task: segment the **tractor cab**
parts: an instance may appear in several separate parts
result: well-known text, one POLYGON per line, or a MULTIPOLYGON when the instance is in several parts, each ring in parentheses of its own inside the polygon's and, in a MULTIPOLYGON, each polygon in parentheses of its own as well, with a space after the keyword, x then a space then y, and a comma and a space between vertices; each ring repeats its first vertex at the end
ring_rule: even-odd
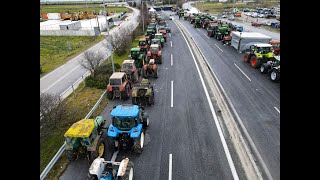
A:
POLYGON ((151 40, 151 45, 156 44, 160 46, 158 47, 161 47, 161 43, 160 39, 155 39, 157 38, 151 40))
POLYGON ((275 55, 280 55, 280 40, 272 40, 268 43, 272 45, 273 51, 275 55))
POLYGON ((260 64, 266 63, 269 61, 273 61, 274 59, 274 55, 272 51, 272 45, 270 44, 262 43, 259 43, 251 45, 249 51, 246 51, 244 57, 244 61, 246 62, 250 62, 251 66, 254 68, 258 68, 262 65, 260 64))
POLYGON ((130 97, 130 89, 132 85, 131 84, 125 72, 115 72, 110 76, 109 80, 109 84, 107 86, 107 96, 110 100, 116 98, 118 98, 126 100, 130 97))
POLYGON ((146 41, 149 42, 149 40, 154 38, 155 30, 152 28, 148 28, 145 34, 146 41))
POLYGON ((160 46, 157 44, 152 44, 150 47, 148 52, 147 53, 147 60, 148 58, 147 62, 149 62, 150 59, 155 59, 156 64, 162 64, 162 58, 160 46))
POLYGON ((104 151, 104 144, 102 138, 102 136, 103 132, 102 127, 105 123, 101 115, 95 118, 97 119, 83 119, 73 124, 64 135, 66 142, 66 146, 65 151, 68 159, 71 161, 75 160, 77 155, 78 155, 84 151, 89 152, 90 160, 93 160, 92 161, 99 156, 100 157, 103 155, 104 151))
POLYGON ((162 34, 161 33, 157 33, 157 35, 156 33, 154 38, 156 39, 160 39, 161 47, 165 46, 164 45, 165 39, 164 39, 162 34))
POLYGON ((252 48, 253 52, 258 54, 265 55, 270 55, 271 52, 272 54, 272 45, 263 43, 258 43, 260 44, 256 44, 252 45, 251 50, 252 48))
POLYGON ((144 51, 145 52, 148 50, 149 46, 145 37, 141 37, 143 38, 140 38, 138 44, 140 49, 144 51))
POLYGON ((135 64, 137 68, 141 68, 143 65, 145 59, 145 55, 144 50, 138 47, 134 48, 131 48, 130 53, 130 57, 135 60, 135 64))
POLYGON ((122 105, 114 106, 110 114, 112 122, 108 129, 108 136, 110 139, 112 149, 118 149, 132 150, 137 153, 142 153, 144 142, 144 132, 148 126, 149 122, 149 118, 148 117, 142 108, 136 105, 128 104, 124 104, 122 105))
POLYGON ((138 81, 138 73, 137 69, 135 65, 135 60, 124 60, 122 64, 122 66, 120 72, 125 72, 130 82, 131 80, 134 84, 135 83, 138 81))

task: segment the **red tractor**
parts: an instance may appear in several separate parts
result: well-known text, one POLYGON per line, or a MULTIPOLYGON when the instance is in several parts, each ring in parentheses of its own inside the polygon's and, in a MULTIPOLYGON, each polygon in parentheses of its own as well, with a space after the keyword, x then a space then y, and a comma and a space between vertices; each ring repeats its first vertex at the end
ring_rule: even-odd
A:
POLYGON ((158 44, 151 44, 148 52, 147 53, 147 63, 149 63, 150 59, 154 59, 156 64, 162 64, 162 57, 160 48, 158 44))
POLYGON ((118 98, 126 100, 129 99, 132 86, 131 82, 127 79, 127 77, 126 73, 122 72, 115 72, 110 76, 109 80, 109 84, 107 86, 107 97, 111 100, 115 98, 118 98))
POLYGON ((159 77, 158 76, 158 69, 154 59, 150 59, 148 64, 145 64, 143 67, 143 78, 145 78, 145 79, 149 76, 151 76, 155 78, 159 77))
POLYGON ((280 55, 280 40, 274 40, 274 39, 270 41, 269 44, 271 44, 273 49, 273 53, 276 55, 280 55))

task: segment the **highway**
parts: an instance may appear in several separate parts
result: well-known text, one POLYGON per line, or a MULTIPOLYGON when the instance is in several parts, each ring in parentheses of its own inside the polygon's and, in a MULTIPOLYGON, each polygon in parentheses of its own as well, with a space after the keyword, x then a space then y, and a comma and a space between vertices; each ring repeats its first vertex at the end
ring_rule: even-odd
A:
POLYGON ((201 28, 194 28, 188 21, 180 20, 176 17, 177 21, 181 22, 191 35, 198 45, 216 74, 241 119, 253 142, 262 158, 262 162, 267 166, 265 170, 269 171, 269 179, 280 179, 280 83, 275 83, 271 82, 267 75, 260 73, 258 69, 254 69, 248 64, 243 62, 243 55, 238 52, 231 46, 224 46, 221 42, 207 36, 206 30, 201 28))
MULTIPOLYGON (((150 116, 150 124, 146 134, 144 150, 140 156, 131 152, 119 152, 117 159, 119 161, 124 157, 129 157, 134 163, 134 179, 147 180, 170 179, 169 174, 175 180, 195 179, 204 180, 221 179, 225 180, 234 179, 244 179, 244 175, 231 147, 225 147, 222 142, 223 136, 218 130, 219 126, 214 122, 212 110, 209 105, 211 98, 207 99, 206 92, 203 86, 201 73, 197 70, 196 65, 191 53, 181 33, 175 24, 171 21, 167 21, 172 31, 168 38, 163 51, 163 64, 160 65, 159 75, 158 79, 154 79, 150 78, 155 90, 155 105, 146 107, 145 110, 150 116), (225 155, 229 153, 232 155, 230 159, 225 155)), ((80 180, 86 178, 90 164, 83 158, 69 164, 64 174, 58 179, 65 180, 70 180, 75 179, 80 180)), ((101 114, 107 121, 107 125, 111 123, 109 113, 113 106, 120 104, 131 103, 131 99, 126 101, 120 100, 111 100, 101 114)), ((110 161, 111 154, 106 153, 105 158, 110 161)), ((212 97, 210 90, 209 92, 210 97, 212 97)))
MULTIPOLYGON (((97 51, 103 54, 106 59, 110 53, 110 50, 104 47, 106 40, 103 40, 87 50, 81 53, 77 56, 71 59, 64 64, 59 67, 46 75, 40 79, 40 92, 53 94, 60 95, 70 87, 70 86, 87 73, 87 70, 81 67, 80 63, 83 58, 86 51, 97 51)), ((132 16, 129 17, 129 21, 123 21, 121 24, 121 29, 129 26, 137 26, 138 16, 141 12, 135 8, 127 7, 133 10, 132 16)), ((116 27, 109 32, 117 31, 116 27)))

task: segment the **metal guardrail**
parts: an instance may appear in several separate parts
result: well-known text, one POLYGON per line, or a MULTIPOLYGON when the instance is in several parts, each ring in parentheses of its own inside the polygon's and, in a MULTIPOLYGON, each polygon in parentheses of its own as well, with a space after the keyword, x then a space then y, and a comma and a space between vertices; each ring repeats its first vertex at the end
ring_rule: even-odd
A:
MULTIPOLYGON (((61 156, 65 149, 66 142, 64 142, 64 143, 59 150, 51 160, 44 170, 43 171, 40 176, 40 180, 43 180, 52 168, 53 166, 56 162, 61 156)), ((96 103, 90 111, 85 117, 85 119, 87 119, 91 116, 98 106, 102 100, 105 95, 107 91, 104 91, 104 92, 96 103)))

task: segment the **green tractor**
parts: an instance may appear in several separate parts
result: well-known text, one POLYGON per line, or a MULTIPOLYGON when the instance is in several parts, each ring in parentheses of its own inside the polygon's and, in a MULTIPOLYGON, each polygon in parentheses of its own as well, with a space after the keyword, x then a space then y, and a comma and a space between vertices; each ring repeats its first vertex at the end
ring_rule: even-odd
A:
POLYGON ((262 65, 260 64, 266 63, 269 61, 274 61, 274 55, 272 51, 272 45, 264 43, 260 43, 252 45, 251 45, 249 50, 244 54, 244 62, 250 62, 251 66, 254 68, 258 68, 262 65))
POLYGON ((214 36, 217 40, 222 40, 224 36, 225 36, 229 35, 230 31, 230 29, 228 27, 224 26, 218 26, 216 29, 214 36))
POLYGON ((195 20, 194 27, 197 28, 201 27, 201 21, 200 17, 195 17, 195 20))
POLYGON ((153 86, 150 85, 150 81, 147 79, 143 78, 140 85, 134 85, 132 91, 132 103, 136 105, 143 105, 143 106, 147 104, 149 105, 153 105, 154 103, 154 93, 153 86))
POLYGON ((148 44, 150 44, 150 40, 153 39, 156 31, 152 28, 148 28, 145 34, 145 38, 148 44))
POLYGON ((131 48, 130 53, 130 58, 134 59, 135 61, 135 66, 138 68, 142 68, 145 62, 145 53, 141 48, 137 47, 135 48, 131 48))
POLYGON ((262 63, 260 68, 260 72, 266 74, 264 73, 268 73, 270 76, 271 81, 275 82, 279 82, 280 80, 280 56, 274 56, 274 60, 268 61, 266 63, 262 63))
POLYGON ((105 131, 103 127, 105 122, 101 116, 97 116, 96 119, 83 119, 73 124, 64 135, 66 141, 65 152, 67 157, 70 162, 76 160, 79 155, 86 154, 91 162, 98 157, 103 157, 105 150, 105 143, 103 135, 105 131))
POLYGON ((215 35, 216 30, 218 27, 218 26, 217 22, 215 22, 211 21, 211 23, 210 21, 207 28, 207 32, 209 37, 214 37, 215 35))
POLYGON ((165 39, 164 39, 162 34, 161 33, 157 33, 157 35, 156 33, 154 39, 160 39, 161 47, 165 46, 164 45, 165 39))

